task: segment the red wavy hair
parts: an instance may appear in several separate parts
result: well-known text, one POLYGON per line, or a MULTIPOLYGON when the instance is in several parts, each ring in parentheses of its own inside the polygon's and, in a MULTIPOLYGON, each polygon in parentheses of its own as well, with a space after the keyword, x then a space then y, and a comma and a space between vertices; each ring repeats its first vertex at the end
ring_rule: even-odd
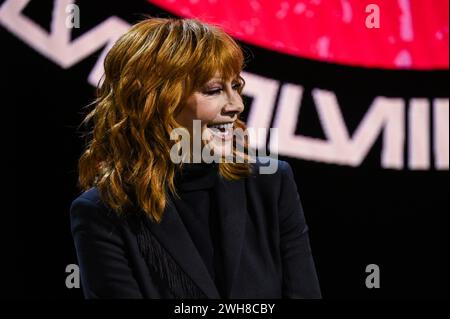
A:
MULTIPOLYGON (((194 19, 180 19, 148 18, 132 26, 130 30, 119 38, 107 55, 104 64, 105 71, 102 82, 97 88, 97 99, 88 106, 95 106, 86 116, 82 123, 87 126, 92 124, 88 137, 87 145, 79 160, 79 185, 84 191, 94 186, 98 188, 103 201, 113 210, 119 213, 126 213, 129 208, 137 207, 146 213, 153 221, 160 222, 166 205, 168 190, 175 194, 174 176, 178 166, 170 160, 170 150, 175 142, 170 140, 170 133, 173 128, 180 127, 175 118, 190 95, 201 87, 219 71, 225 79, 238 78, 245 84, 240 74, 244 64, 244 56, 242 50, 236 42, 219 27, 206 24, 194 19)), ((251 171, 251 164, 247 160, 243 163, 219 163, 219 172, 225 179, 238 179, 248 176, 251 171)), ((240 119, 235 122, 235 128, 247 129, 240 119)), ((247 140, 243 148, 248 149, 247 140)), ((241 95, 243 84, 238 91, 241 95)))

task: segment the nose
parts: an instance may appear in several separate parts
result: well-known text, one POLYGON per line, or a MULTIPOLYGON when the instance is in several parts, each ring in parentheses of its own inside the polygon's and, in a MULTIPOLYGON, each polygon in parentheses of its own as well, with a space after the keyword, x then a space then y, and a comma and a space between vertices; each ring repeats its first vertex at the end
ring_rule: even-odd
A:
POLYGON ((224 106, 222 109, 222 114, 233 118, 239 115, 244 110, 244 106, 241 98, 232 96, 233 97, 229 97, 228 101, 224 106))

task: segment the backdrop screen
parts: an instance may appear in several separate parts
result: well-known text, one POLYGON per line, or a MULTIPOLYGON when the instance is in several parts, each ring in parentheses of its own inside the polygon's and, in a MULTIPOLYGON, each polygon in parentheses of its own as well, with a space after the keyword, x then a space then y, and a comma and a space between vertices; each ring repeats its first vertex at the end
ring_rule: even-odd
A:
POLYGON ((6 224, 13 263, 8 276, 14 289, 2 292, 28 298, 83 298, 82 290, 66 287, 67 267, 78 263, 70 231, 69 212, 70 202, 80 194, 77 184, 77 162, 85 145, 77 129, 84 116, 83 108, 94 99, 96 86, 102 74, 104 57, 115 41, 145 14, 156 17, 190 17, 222 26, 243 47, 247 62, 242 75, 247 82, 243 93, 246 107, 242 117, 250 128, 278 128, 278 134, 261 135, 253 146, 267 149, 292 166, 310 231, 311 245, 324 298, 440 298, 448 296, 449 132, 449 10, 448 0, 401 0, 393 1, 339 0, 240 1, 206 0, 133 0, 123 1, 7 0, 0 2, 0 31, 2 46, 4 133, 7 215, 14 220, 6 224), (380 269, 380 288, 370 289, 366 286, 367 267, 374 264, 380 269), (68 16, 74 13, 72 4, 76 4, 80 24, 67 27, 68 16))

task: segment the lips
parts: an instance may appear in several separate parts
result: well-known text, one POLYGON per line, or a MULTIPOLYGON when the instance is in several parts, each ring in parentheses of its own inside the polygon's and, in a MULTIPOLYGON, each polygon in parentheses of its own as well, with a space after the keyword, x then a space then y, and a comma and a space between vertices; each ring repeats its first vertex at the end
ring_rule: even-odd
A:
POLYGON ((233 126, 233 122, 228 122, 230 123, 216 123, 208 124, 207 126, 211 133, 216 137, 222 140, 229 140, 232 136, 233 126))

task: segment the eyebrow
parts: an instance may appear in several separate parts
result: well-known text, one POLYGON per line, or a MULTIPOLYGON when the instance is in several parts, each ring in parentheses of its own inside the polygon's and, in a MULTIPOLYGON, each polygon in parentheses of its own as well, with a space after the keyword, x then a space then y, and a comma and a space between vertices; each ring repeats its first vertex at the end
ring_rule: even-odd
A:
MULTIPOLYGON (((225 82, 222 78, 218 77, 216 77, 212 78, 209 82, 208 80, 207 84, 219 83, 221 84, 225 82)), ((230 81, 232 82, 238 80, 238 78, 234 78, 230 81)))
POLYGON ((215 77, 211 79, 207 82, 214 82, 218 81, 223 82, 223 78, 219 77, 215 77))

